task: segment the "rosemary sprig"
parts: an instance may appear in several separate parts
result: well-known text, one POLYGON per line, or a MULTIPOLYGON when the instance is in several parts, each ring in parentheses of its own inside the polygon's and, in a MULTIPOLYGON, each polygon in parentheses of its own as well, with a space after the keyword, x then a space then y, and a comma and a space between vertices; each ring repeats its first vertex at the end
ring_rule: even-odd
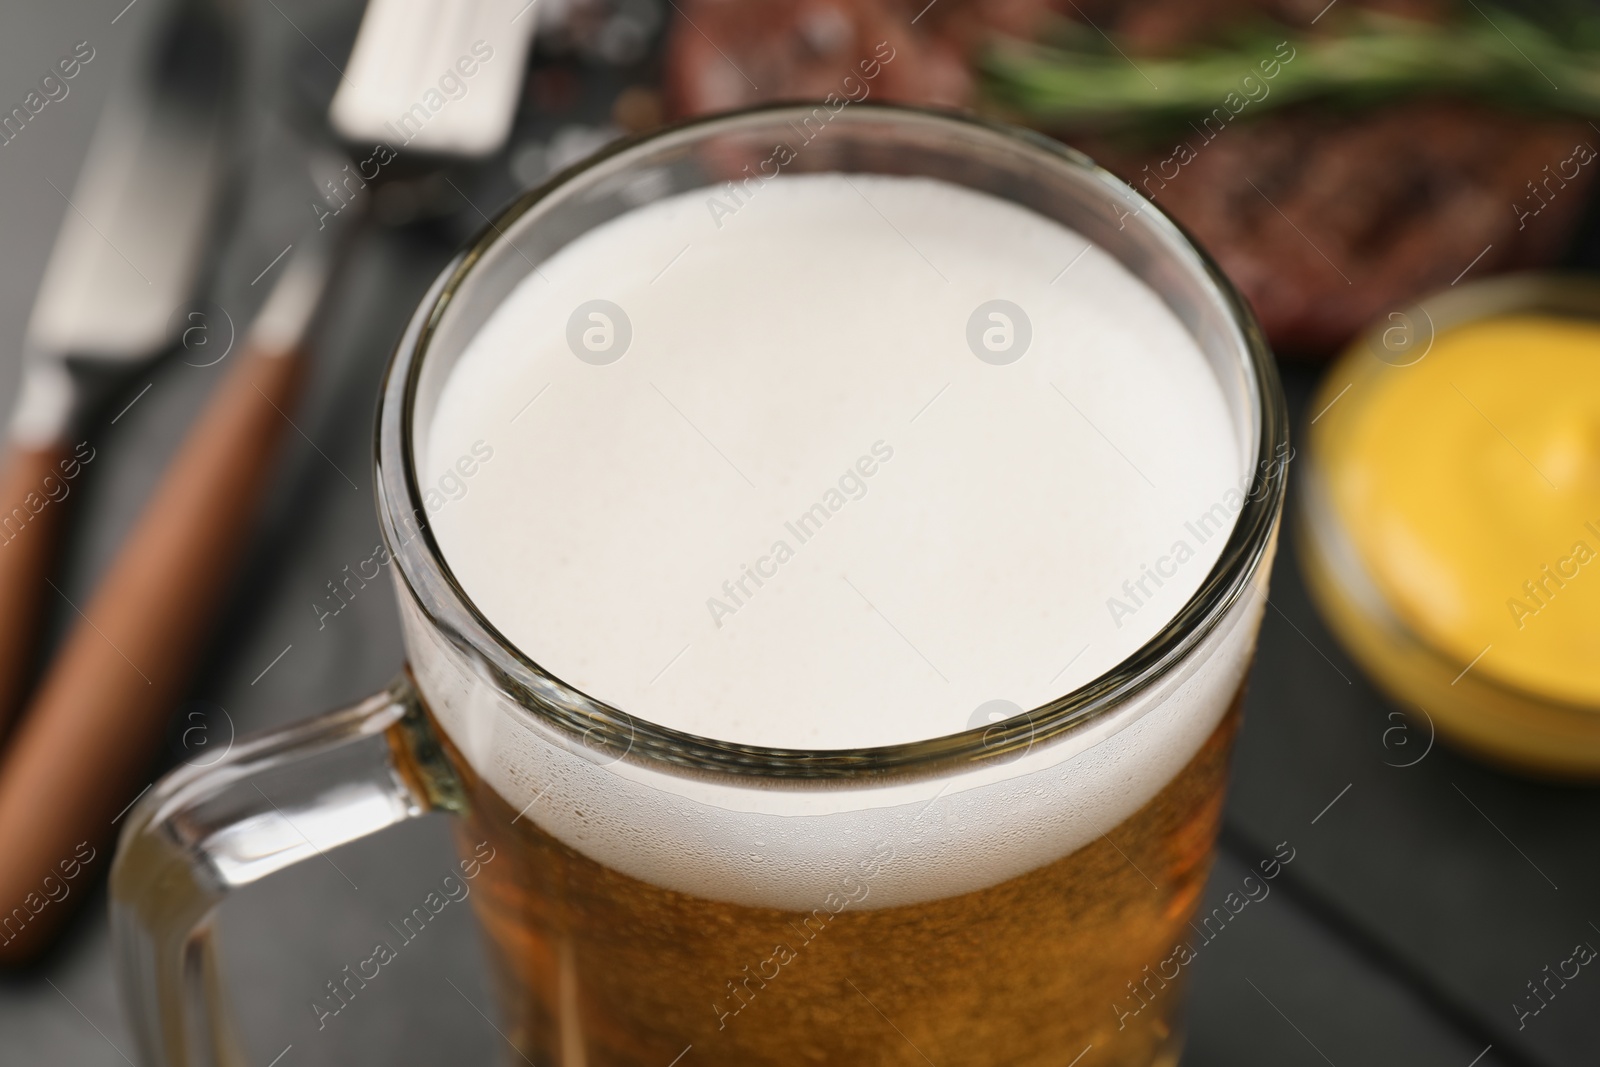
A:
MULTIPOLYGON (((1207 48, 1182 57, 1132 57, 1096 47, 1083 35, 1070 35, 1063 45, 1005 41, 992 48, 981 65, 988 99, 1030 121, 1059 124, 1174 119, 1222 108, 1231 92, 1254 114, 1310 99, 1359 105, 1403 95, 1426 93, 1478 97, 1544 111, 1600 118, 1600 48, 1571 44, 1536 25, 1504 11, 1479 5, 1482 10, 1441 25, 1368 14, 1351 22, 1349 31, 1332 35, 1266 34, 1259 26, 1227 48, 1207 48), (1274 77, 1265 77, 1263 63, 1276 63, 1274 77)), ((1594 34, 1582 33, 1567 38, 1594 40, 1594 34)))

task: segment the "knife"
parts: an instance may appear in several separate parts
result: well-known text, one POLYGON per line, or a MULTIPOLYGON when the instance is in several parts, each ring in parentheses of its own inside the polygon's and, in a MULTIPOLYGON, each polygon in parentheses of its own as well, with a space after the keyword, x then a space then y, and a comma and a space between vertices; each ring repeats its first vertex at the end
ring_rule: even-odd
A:
POLYGON ((131 84, 116 92, 99 122, 76 185, 66 199, 66 214, 45 271, 25 335, 21 382, 0 477, 0 737, 22 699, 34 657, 53 557, 60 543, 67 498, 98 452, 86 437, 92 417, 135 367, 171 346, 182 320, 181 307, 192 295, 226 172, 238 64, 229 12, 203 0, 181 0, 160 27, 131 84))
MULTIPOLYGON (((138 785, 161 744, 161 725, 187 685, 267 483, 304 369, 313 322, 375 199, 370 191, 334 210, 332 204, 300 238, 226 374, 43 675, 0 762, 0 900, 23 898, 66 855, 78 856, 83 867, 108 854, 108 838, 142 792, 138 785)), ((431 76, 439 56, 480 43, 509 73, 490 79, 485 63, 451 68, 473 71, 477 108, 431 115, 427 126, 435 139, 426 147, 402 142, 389 156, 413 150, 426 159, 411 174, 454 157, 494 153, 512 126, 525 51, 507 42, 525 41, 533 19, 518 27, 509 0, 467 0, 454 15, 498 10, 504 25, 468 18, 455 31, 486 35, 466 42, 442 38, 438 16, 396 20, 393 3, 369 6, 367 17, 388 26, 379 36, 398 69, 373 84, 373 114, 402 114, 420 75, 431 76)), ((42 911, 17 928, 0 931, 0 968, 24 964, 46 949, 72 910, 57 906, 42 911)), ((309 152, 314 187, 351 192, 351 167, 324 146, 309 152)), ((393 171, 362 176, 379 183, 393 179, 393 171)))
MULTIPOLYGON (((0 761, 0 900, 19 901, 50 877, 63 857, 74 856, 85 870, 110 853, 108 845, 163 742, 163 726, 183 693, 213 631, 215 611, 226 593, 263 495, 306 368, 306 343, 338 258, 348 245, 348 227, 329 226, 302 236, 215 391, 40 680, 0 761)), ((74 907, 62 903, 0 930, 0 968, 25 963, 47 947, 74 907)))

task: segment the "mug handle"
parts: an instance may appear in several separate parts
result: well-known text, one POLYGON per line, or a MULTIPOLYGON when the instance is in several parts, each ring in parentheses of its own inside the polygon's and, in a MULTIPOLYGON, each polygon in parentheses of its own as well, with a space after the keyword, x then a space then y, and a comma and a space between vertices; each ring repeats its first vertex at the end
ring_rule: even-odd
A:
POLYGON ((162 778, 136 806, 122 832, 110 877, 112 930, 118 978, 142 1060, 151 1067, 245 1067, 245 1059, 225 1010, 213 940, 214 910, 229 891, 342 845, 436 810, 462 810, 460 788, 425 723, 420 700, 408 674, 403 673, 384 690, 352 705, 250 739, 210 765, 181 767, 162 778))

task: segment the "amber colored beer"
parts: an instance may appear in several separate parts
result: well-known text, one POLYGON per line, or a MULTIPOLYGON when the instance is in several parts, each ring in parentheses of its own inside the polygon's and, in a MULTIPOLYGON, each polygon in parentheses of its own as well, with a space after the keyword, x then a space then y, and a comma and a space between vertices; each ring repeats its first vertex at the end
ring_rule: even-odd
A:
MULTIPOLYGON (((1238 693, 1229 712, 1191 761, 1147 805, 1076 852, 998 885, 950 898, 895 907, 793 912, 736 905, 661 888, 603 866, 544 833, 493 790, 446 741, 446 751, 465 788, 471 811, 457 828, 462 843, 491 842, 496 860, 484 866, 473 898, 485 927, 510 1041, 538 1067, 644 1067, 783 1064, 1064 1066, 1092 1044, 1095 1067, 1148 1067, 1176 1063, 1180 1037, 1174 1031, 1185 980, 1147 982, 1146 972, 1181 942, 1204 885, 1222 808, 1228 756, 1239 717, 1238 693), (1150 1006, 1134 1015, 1118 1008, 1131 1002, 1133 982, 1150 1006)), ((892 842, 870 862, 894 863, 892 842)))

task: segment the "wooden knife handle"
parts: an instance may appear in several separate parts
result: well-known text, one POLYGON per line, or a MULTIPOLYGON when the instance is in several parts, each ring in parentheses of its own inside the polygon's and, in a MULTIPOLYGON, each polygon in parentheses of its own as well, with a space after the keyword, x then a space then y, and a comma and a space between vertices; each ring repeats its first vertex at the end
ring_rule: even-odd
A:
POLYGON ((63 515, 81 463, 65 444, 28 448, 12 446, 0 474, 0 578, 0 745, 24 698, 40 636, 45 608, 49 574, 59 547, 63 515))
POLYGON ((275 445, 284 433, 304 360, 299 353, 245 351, 223 382, 165 474, 156 492, 50 666, 0 762, 0 964, 21 963, 40 951, 110 857, 116 819, 147 785, 149 765, 162 745, 165 722, 185 690, 270 474, 275 445))

